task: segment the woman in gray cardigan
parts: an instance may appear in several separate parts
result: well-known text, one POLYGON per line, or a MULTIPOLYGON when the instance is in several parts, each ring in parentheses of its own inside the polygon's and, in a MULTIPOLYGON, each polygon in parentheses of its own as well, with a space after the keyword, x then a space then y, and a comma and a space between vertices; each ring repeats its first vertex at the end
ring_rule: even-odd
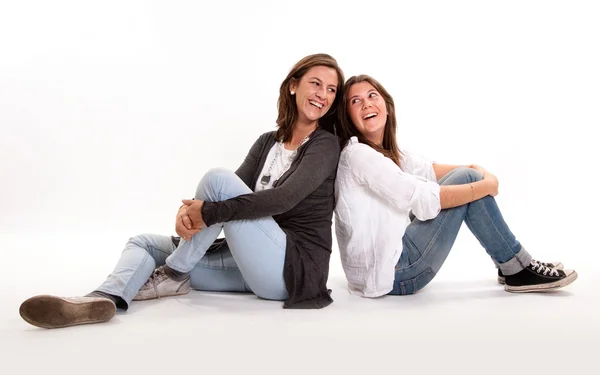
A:
POLYGON ((281 85, 278 106, 277 130, 260 135, 235 173, 222 169, 212 169, 204 175, 198 186, 193 200, 184 200, 176 219, 177 237, 148 234, 135 236, 129 240, 115 269, 95 291, 83 297, 34 296, 21 304, 20 313, 24 320, 38 327, 53 328, 107 321, 113 317, 117 307, 126 310, 132 301, 187 294, 191 288, 206 291, 251 292, 263 299, 285 301, 284 308, 322 308, 333 302, 326 286, 332 241, 331 227, 334 204, 334 182, 339 155, 339 144, 334 132, 335 112, 345 78, 335 59, 323 53, 305 57, 294 66, 281 85), (225 241, 216 240, 223 229, 225 241))

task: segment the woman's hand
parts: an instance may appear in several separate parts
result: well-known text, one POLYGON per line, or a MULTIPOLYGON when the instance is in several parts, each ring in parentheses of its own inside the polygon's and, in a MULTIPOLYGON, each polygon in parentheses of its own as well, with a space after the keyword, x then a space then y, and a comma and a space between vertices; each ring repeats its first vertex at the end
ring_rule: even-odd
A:
POLYGON ((202 215, 202 209, 204 202, 201 200, 182 200, 183 204, 187 207, 187 215, 191 222, 191 228, 199 231, 207 226, 206 225, 203 220, 202 215))
POLYGON ((175 230, 178 235, 185 240, 190 240, 192 236, 199 232, 201 229, 193 229, 192 222, 188 214, 188 207, 184 203, 180 208, 176 216, 176 221, 175 230))
POLYGON ((468 167, 477 171, 481 173, 483 177, 484 184, 488 190, 488 195, 494 197, 498 195, 499 182, 496 176, 489 172, 484 168, 478 165, 473 164, 468 166, 468 167))
POLYGON ((472 164, 473 165, 469 165, 468 167, 475 170, 479 172, 483 175, 488 171, 484 168, 478 165, 472 164))
POLYGON ((488 195, 492 196, 493 197, 497 196, 499 192, 498 190, 499 186, 499 182, 495 175, 492 174, 486 171, 486 172, 483 176, 483 180, 482 180, 488 188, 488 195))

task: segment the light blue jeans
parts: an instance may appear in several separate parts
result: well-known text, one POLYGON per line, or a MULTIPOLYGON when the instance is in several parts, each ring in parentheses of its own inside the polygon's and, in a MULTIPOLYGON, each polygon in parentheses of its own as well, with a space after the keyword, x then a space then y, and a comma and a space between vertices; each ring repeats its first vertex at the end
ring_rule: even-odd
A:
MULTIPOLYGON (((286 249, 286 235, 272 217, 265 217, 260 219, 232 221, 225 223, 218 223, 204 229, 195 235, 188 241, 182 240, 176 248, 170 237, 150 234, 139 235, 129 240, 115 268, 102 285, 96 290, 120 297, 129 305, 141 287, 148 279, 155 268, 165 264, 179 272, 190 272, 191 287, 197 290, 231 292, 251 292, 264 299, 277 300, 286 300, 288 296, 283 277, 283 271, 286 249), (206 254, 206 251, 219 235, 223 228, 228 247, 224 246, 214 253, 206 254)), ((213 169, 203 176, 196 191, 195 198, 205 201, 221 201, 252 192, 239 177, 232 172, 224 169, 213 169)))
MULTIPOLYGON (((403 249, 396 267, 393 290, 389 294, 401 295, 412 294, 426 286, 435 276, 448 256, 463 222, 464 222, 490 256, 499 269, 506 275, 512 275, 524 269, 531 261, 531 255, 525 251, 507 226, 493 197, 487 196, 476 201, 458 207, 442 210, 435 219, 424 221, 414 219, 406 229, 403 239, 403 249)), ((481 173, 469 168, 462 167, 453 170, 438 181, 439 185, 456 185, 472 183, 482 179, 481 173)))

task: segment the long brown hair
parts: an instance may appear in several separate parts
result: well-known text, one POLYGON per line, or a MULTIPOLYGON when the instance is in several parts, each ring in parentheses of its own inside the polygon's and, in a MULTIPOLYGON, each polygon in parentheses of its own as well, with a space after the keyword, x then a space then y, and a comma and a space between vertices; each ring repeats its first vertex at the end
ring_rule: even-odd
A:
POLYGON ((318 120, 318 125, 322 128, 334 134, 337 134, 336 127, 337 116, 335 111, 338 109, 344 82, 344 75, 337 62, 333 57, 327 54, 314 54, 305 57, 296 63, 292 68, 280 87, 280 93, 278 101, 278 117, 276 122, 278 129, 276 135, 277 139, 285 142, 291 139, 293 127, 298 119, 298 111, 295 99, 290 93, 290 85, 293 81, 299 81, 311 67, 322 66, 332 68, 336 71, 338 78, 338 85, 336 89, 336 96, 334 102, 326 114, 318 120))
POLYGON ((400 162, 402 158, 402 154, 397 144, 396 137, 397 123, 396 119, 394 102, 392 97, 382 85, 375 79, 367 75, 352 76, 346 83, 345 82, 343 96, 338 109, 340 116, 341 128, 340 141, 343 146, 352 136, 356 136, 360 142, 368 145, 391 160, 400 167, 400 162), (350 89, 353 85, 362 82, 366 82, 372 85, 379 93, 385 101, 388 114, 385 125, 383 141, 381 146, 374 143, 365 138, 357 129, 350 117, 347 110, 350 89))

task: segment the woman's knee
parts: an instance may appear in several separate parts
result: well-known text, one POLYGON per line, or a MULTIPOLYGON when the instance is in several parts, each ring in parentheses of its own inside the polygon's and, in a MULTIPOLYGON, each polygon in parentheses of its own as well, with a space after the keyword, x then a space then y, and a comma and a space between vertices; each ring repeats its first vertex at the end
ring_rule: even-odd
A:
POLYGON ((200 181, 197 187, 195 195, 195 199, 206 200, 210 199, 209 195, 212 193, 215 193, 221 190, 224 185, 226 185, 226 182, 238 177, 235 173, 225 168, 214 168, 206 172, 200 181))
POLYGON ((140 234, 130 238, 125 249, 126 251, 132 245, 133 247, 138 248, 145 250, 152 255, 155 251, 159 251, 163 253, 170 253, 174 250, 175 246, 171 237, 160 235, 147 233, 145 234, 140 234))
POLYGON ((483 175, 478 171, 474 169, 466 167, 460 167, 450 172, 452 175, 442 184, 447 185, 463 184, 470 183, 479 181, 483 179, 483 175))
POLYGON ((128 240, 128 244, 131 244, 137 247, 144 249, 148 251, 151 244, 152 243, 151 234, 140 234, 133 237, 132 237, 128 240))

